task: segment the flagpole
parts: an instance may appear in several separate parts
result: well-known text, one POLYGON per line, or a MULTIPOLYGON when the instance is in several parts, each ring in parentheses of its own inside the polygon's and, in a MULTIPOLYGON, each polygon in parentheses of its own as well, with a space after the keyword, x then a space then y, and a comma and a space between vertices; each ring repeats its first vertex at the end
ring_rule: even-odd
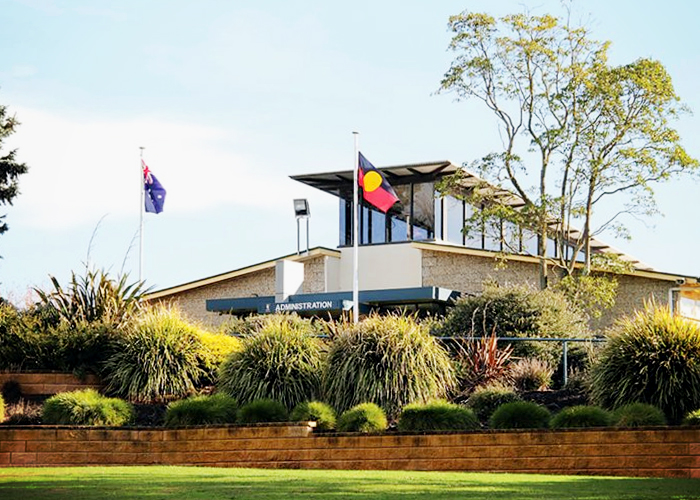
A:
POLYGON ((143 153, 144 147, 140 147, 139 177, 140 181, 140 204, 139 213, 140 217, 139 228, 139 258, 138 279, 140 283, 142 281, 143 263, 143 244, 144 222, 145 192, 143 170, 143 153))
POLYGON ((359 238, 359 218, 360 214, 359 201, 359 195, 358 168, 359 162, 358 151, 358 132, 353 132, 354 140, 354 153, 353 176, 354 181, 353 198, 353 289, 353 321, 356 325, 359 321, 359 260, 358 256, 359 238))

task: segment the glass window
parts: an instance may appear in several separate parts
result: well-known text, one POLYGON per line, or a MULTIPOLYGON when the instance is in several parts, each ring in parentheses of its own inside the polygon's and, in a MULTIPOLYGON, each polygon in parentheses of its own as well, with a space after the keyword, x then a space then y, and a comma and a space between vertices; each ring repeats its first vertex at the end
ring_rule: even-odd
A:
POLYGON ((412 213, 413 235, 413 240, 424 240, 433 237, 434 233, 435 210, 434 191, 434 187, 432 182, 418 183, 413 185, 413 209, 412 213))
MULTIPOLYGON (((470 248, 483 249, 483 242, 482 238, 483 232, 477 228, 473 228, 465 234, 464 241, 465 246, 470 248)), ((478 208, 476 208, 472 205, 468 203, 465 203, 464 214, 464 220, 468 219, 473 215, 478 208)))
POLYGON ((339 246, 352 245, 352 203, 340 197, 339 216, 339 246))
POLYGON ((434 203, 435 223, 434 229, 435 233, 435 237, 438 239, 444 239, 443 228, 443 198, 439 197, 435 197, 434 203))
POLYGON ((401 216, 397 215, 391 217, 391 222, 390 233, 391 231, 390 240, 392 242, 400 242, 409 240, 409 226, 407 222, 409 218, 407 215, 405 219, 399 218, 401 216))
POLYGON ((537 235, 533 232, 527 229, 522 229, 522 253, 535 256, 538 254, 538 240, 537 235))
POLYGON ((385 214, 380 211, 376 210, 371 210, 371 243, 386 243, 386 218, 385 214))
POLYGON ((450 196, 444 197, 444 202, 446 225, 445 229, 446 233, 444 239, 452 243, 463 245, 464 241, 463 226, 464 228, 464 212, 463 201, 450 196))

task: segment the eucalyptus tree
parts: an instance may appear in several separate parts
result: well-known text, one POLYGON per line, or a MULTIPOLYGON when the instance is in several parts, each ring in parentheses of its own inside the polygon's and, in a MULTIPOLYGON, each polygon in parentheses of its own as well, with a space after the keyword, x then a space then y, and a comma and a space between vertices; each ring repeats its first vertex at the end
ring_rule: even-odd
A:
POLYGON ((445 183, 442 187, 480 207, 467 222, 465 229, 496 227, 499 238, 507 249, 511 235, 502 229, 503 220, 531 231, 537 236, 537 256, 540 262, 540 286, 547 287, 548 264, 552 263, 570 275, 576 274, 578 256, 584 255, 583 275, 591 271, 591 238, 603 231, 613 228, 624 231, 620 216, 624 214, 653 213, 656 207, 652 186, 673 176, 696 171, 698 164, 681 146, 679 135, 669 124, 684 108, 674 90, 670 77, 661 63, 648 59, 640 59, 627 65, 611 67, 607 58, 609 43, 593 40, 585 27, 573 27, 567 20, 548 15, 515 14, 496 19, 486 14, 465 12, 450 18, 449 27, 453 34, 449 48, 457 54, 441 82, 440 91, 456 94, 458 100, 478 100, 494 114, 503 147, 470 164, 486 182, 459 192, 459 175, 445 183), (595 208, 611 198, 623 198, 622 207, 601 223, 594 225, 595 208), (547 239, 553 239, 558 248, 556 259, 547 257, 547 239), (517 194, 517 202, 509 202, 507 193, 517 194), (582 230, 573 230, 576 223, 582 226, 582 230))

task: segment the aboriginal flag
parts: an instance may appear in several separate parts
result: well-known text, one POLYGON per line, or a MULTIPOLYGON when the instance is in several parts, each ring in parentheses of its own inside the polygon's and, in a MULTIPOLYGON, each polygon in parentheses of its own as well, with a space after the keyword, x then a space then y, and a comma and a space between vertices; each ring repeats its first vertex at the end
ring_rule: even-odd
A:
POLYGON ((363 190, 363 196, 366 201, 383 212, 386 213, 399 199, 394 190, 380 171, 375 168, 360 152, 359 154, 358 184, 363 190))
POLYGON ((142 161, 142 166, 144 179, 145 199, 145 212, 154 213, 158 214, 162 212, 165 199, 166 191, 162 185, 152 173, 146 164, 142 161))

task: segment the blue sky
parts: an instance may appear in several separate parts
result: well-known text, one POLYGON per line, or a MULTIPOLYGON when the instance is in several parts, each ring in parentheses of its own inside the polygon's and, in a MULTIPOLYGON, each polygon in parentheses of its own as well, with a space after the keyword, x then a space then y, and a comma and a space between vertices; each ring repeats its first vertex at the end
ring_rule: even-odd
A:
MULTIPOLYGON (((297 239, 291 199, 305 196, 311 201, 311 245, 337 246, 337 200, 288 179, 289 175, 352 168, 353 130, 360 131, 360 148, 376 166, 446 159, 468 163, 498 147, 499 139, 493 118, 475 103, 455 103, 450 95, 433 95, 453 56, 446 49, 450 36, 446 28, 448 17, 466 9, 498 15, 520 12, 563 14, 559 1, 332 1, 122 0, 102 3, 88 0, 0 0, 4 28, 0 33, 0 100, 23 123, 8 145, 19 148, 19 159, 30 165, 30 173, 21 178, 21 195, 5 210, 11 230, 0 238, 0 294, 21 303, 31 286, 47 287, 50 274, 65 282, 71 270, 81 271, 86 264, 135 277, 138 272, 139 146, 145 146, 144 159, 169 192, 163 214, 146 216, 144 279, 157 290, 295 252, 297 239)), ((612 41, 611 62, 618 65, 642 57, 655 57, 666 66, 683 101, 700 113, 698 7, 691 1, 594 1, 578 1, 573 8, 597 39, 612 41)), ((664 214, 644 222, 628 221, 634 239, 620 242, 611 235, 600 238, 661 270, 699 276, 697 216, 700 206, 697 183, 686 179, 656 189, 660 208, 664 214)), ((690 153, 700 159, 700 118, 689 114, 676 124, 690 153)))

